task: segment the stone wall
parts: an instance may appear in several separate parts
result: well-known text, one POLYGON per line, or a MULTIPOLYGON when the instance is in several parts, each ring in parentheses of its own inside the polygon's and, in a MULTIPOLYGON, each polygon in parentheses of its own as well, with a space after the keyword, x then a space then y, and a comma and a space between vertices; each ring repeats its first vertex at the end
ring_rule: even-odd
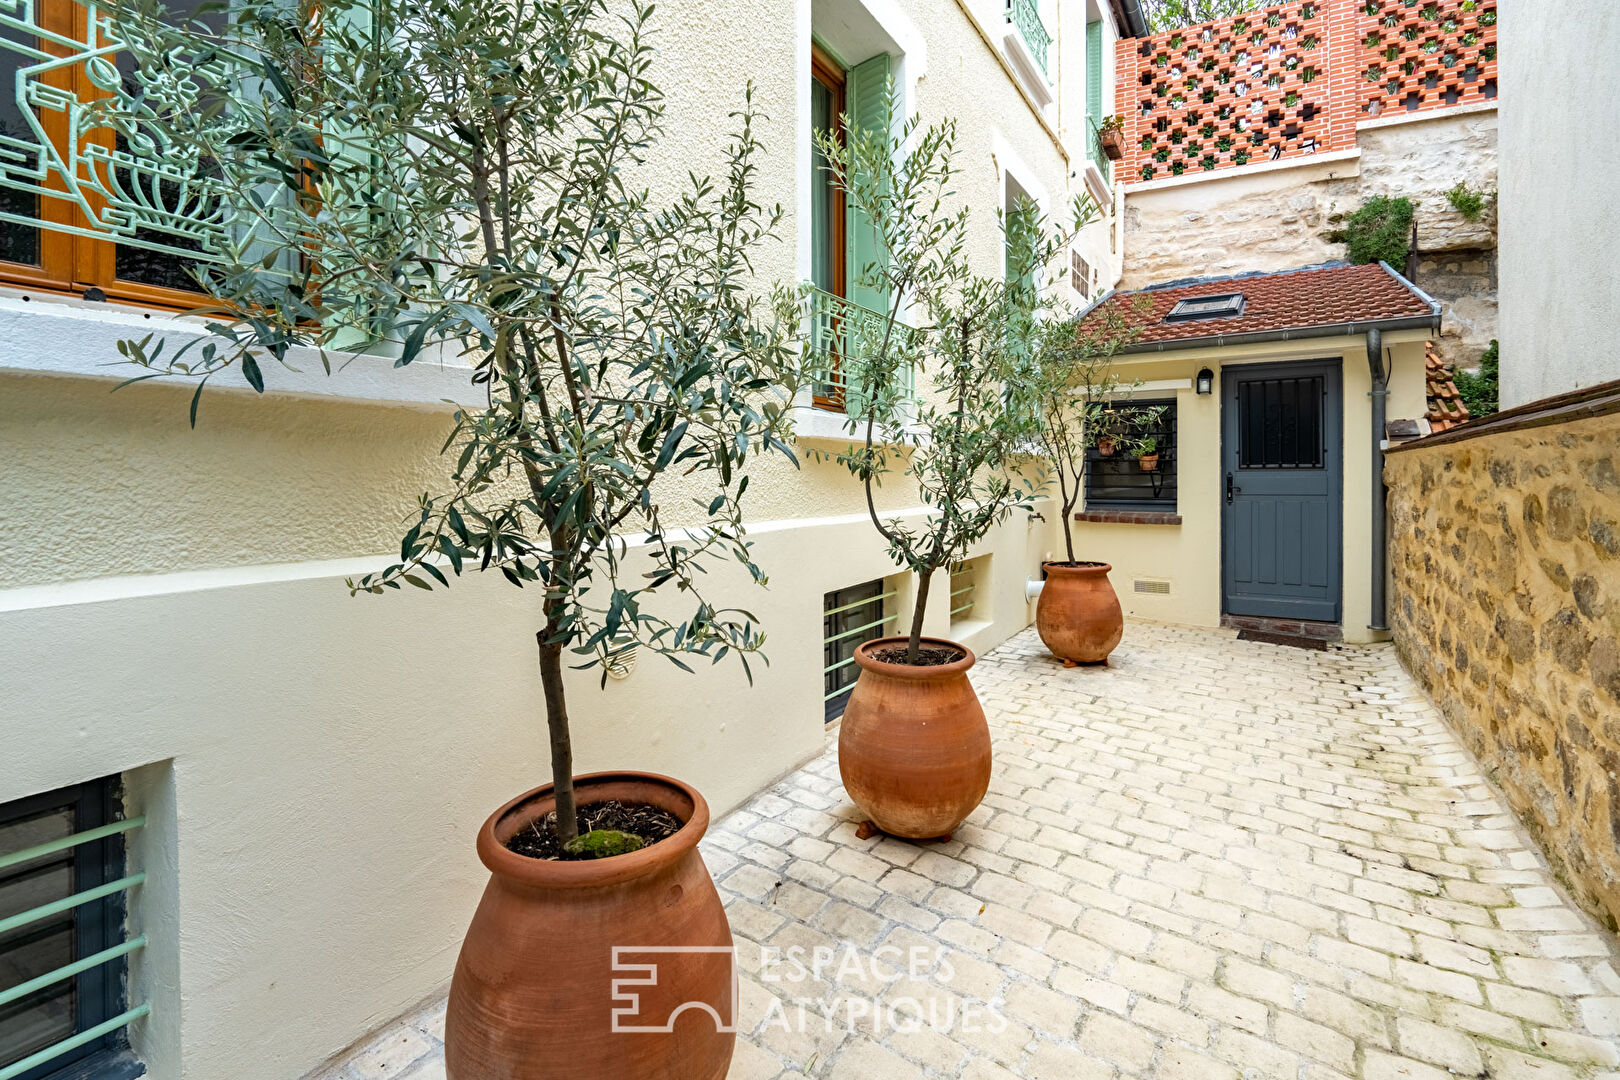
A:
POLYGON ((1480 221, 1468 222, 1450 206, 1445 194, 1460 182, 1479 192, 1497 188, 1497 117, 1494 108, 1364 124, 1357 132, 1358 159, 1306 164, 1276 171, 1226 173, 1182 180, 1160 187, 1133 185, 1125 187, 1125 262, 1121 288, 1135 288, 1176 278, 1292 268, 1344 257, 1344 246, 1326 241, 1335 215, 1352 212, 1373 195, 1404 196, 1415 200, 1420 257, 1416 283, 1441 301, 1445 317, 1437 352, 1447 363, 1471 369, 1497 331, 1496 234, 1495 205, 1490 202, 1480 221))
POLYGON ((1398 449, 1388 455, 1392 585, 1389 620, 1403 662, 1503 789, 1582 903, 1613 927, 1620 923, 1620 382, 1575 401, 1553 399, 1565 415, 1551 424, 1547 408, 1532 406, 1398 449))

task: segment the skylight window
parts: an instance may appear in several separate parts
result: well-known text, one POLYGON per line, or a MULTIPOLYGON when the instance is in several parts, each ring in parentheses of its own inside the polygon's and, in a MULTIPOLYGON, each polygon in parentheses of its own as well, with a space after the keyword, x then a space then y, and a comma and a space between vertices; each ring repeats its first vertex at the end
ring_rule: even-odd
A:
POLYGON ((1176 322, 1236 317, 1243 313, 1245 301, 1242 293, 1231 293, 1190 298, 1179 301, 1165 317, 1165 322, 1176 322))

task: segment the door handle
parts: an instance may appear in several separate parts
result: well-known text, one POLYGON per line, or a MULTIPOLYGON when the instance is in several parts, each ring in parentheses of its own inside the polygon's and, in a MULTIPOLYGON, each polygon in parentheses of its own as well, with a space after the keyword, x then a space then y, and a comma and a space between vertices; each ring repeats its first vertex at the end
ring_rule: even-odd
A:
POLYGON ((1234 495, 1241 492, 1242 488, 1234 486, 1234 476, 1229 471, 1226 475, 1226 501, 1229 506, 1234 502, 1234 495))

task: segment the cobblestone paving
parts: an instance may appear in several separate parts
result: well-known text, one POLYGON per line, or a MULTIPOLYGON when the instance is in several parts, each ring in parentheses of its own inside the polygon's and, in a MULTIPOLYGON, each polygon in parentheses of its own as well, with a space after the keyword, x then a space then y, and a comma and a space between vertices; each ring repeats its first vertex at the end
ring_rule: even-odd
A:
MULTIPOLYGON (((922 844, 855 837, 859 814, 842 793, 833 749, 715 825, 703 849, 728 907, 744 973, 734 1080, 810 1075, 838 1080, 950 1078, 1370 1080, 1620 1080, 1620 989, 1612 936, 1569 903, 1502 801, 1385 647, 1310 652, 1237 641, 1231 634, 1133 623, 1108 668, 1062 669, 1029 630, 982 659, 972 675, 995 733, 996 765, 989 797, 951 842, 922 844)), ((442 1003, 395 1026, 333 1074, 343 1080, 442 1080, 442 1003)))

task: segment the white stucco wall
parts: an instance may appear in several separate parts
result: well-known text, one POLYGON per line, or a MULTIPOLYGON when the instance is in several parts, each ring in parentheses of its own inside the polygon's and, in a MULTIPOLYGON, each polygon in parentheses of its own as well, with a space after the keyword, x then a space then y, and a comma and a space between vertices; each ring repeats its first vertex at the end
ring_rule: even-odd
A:
POLYGON ((1502 106, 1501 221, 1501 403, 1504 408, 1620 378, 1620 276, 1615 258, 1620 247, 1620 218, 1616 212, 1616 178, 1620 176, 1620 140, 1615 137, 1614 107, 1620 100, 1620 5, 1610 0, 1575 0, 1554 4, 1525 0, 1507 0, 1502 4, 1500 70, 1502 106))
MULTIPOLYGON (((131 1035, 160 1080, 291 1080, 443 986, 485 877, 471 847, 475 829, 500 802, 549 776, 534 657, 535 598, 496 579, 463 579, 444 592, 349 598, 341 579, 385 565, 416 495, 439 480, 449 413, 437 400, 463 393, 457 372, 414 366, 397 383, 387 362, 356 365, 338 385, 296 380, 262 398, 242 390, 205 393, 197 430, 186 427, 187 387, 145 383, 112 393, 116 339, 170 327, 160 315, 0 296, 0 335, 22 358, 0 364, 0 615, 0 802, 97 776, 123 773, 131 811, 149 815, 130 856, 151 878, 131 902, 132 921, 153 943, 133 967, 133 993, 154 1007, 131 1035)), ((761 591, 722 567, 719 600, 753 609, 770 638, 752 689, 732 666, 688 676, 645 656, 629 679, 600 690, 590 672, 570 683, 579 768, 644 767, 687 778, 722 812, 822 748, 822 594, 896 572, 864 514, 860 488, 837 465, 762 459, 747 497, 752 540, 771 586, 761 591)), ((668 91, 667 136, 646 177, 656 190, 718 165, 728 113, 753 78, 765 151, 759 198, 788 208, 780 240, 756 262, 763 281, 797 281, 803 273, 807 50, 818 0, 695 0, 660 10, 656 77, 668 91)), ((1072 190, 1064 145, 1009 78, 996 50, 1000 23, 978 24, 958 0, 869 0, 901 49, 913 107, 924 123, 955 116, 961 127, 958 194, 975 209, 970 249, 981 273, 1001 274, 1003 249, 994 218, 1010 163, 1061 208, 1072 190)), ((949 627, 948 580, 936 580, 928 628, 984 651, 1031 620, 1022 585, 1055 546, 1051 509, 1038 521, 1015 515, 974 552, 991 560, 971 623, 949 627)), ((896 478, 878 492, 885 513, 916 513, 916 495, 896 478)))

